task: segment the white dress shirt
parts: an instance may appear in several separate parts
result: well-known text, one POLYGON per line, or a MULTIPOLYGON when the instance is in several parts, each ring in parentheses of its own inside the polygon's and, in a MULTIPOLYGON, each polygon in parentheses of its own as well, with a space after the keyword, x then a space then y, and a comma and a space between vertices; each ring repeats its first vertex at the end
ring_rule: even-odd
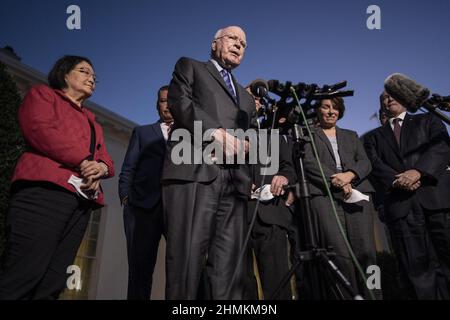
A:
POLYGON ((167 141, 168 140, 169 130, 170 125, 174 123, 173 122, 169 123, 163 122, 160 123, 161 130, 163 134, 164 138, 167 141))
POLYGON ((390 124, 392 130, 394 130, 394 124, 393 122, 395 118, 400 119, 399 123, 400 127, 402 127, 404 119, 406 115, 406 111, 402 112, 401 114, 396 117, 391 118, 388 120, 390 124))
MULTIPOLYGON (((221 72, 224 68, 215 60, 214 59, 210 59, 210 60, 215 66, 221 75, 221 72)), ((233 82, 233 77, 231 73, 232 72, 227 71, 229 75, 230 79, 231 85, 233 89, 235 96, 237 96, 236 91, 236 89, 233 82)))

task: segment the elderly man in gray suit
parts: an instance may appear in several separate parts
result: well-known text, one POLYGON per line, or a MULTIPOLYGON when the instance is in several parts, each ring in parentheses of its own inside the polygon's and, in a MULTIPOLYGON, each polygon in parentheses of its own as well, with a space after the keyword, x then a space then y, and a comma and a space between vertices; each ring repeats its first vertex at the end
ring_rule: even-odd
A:
MULTIPOLYGON (((166 272, 166 299, 198 299, 203 275, 207 280, 206 296, 213 299, 242 299, 243 295, 245 273, 244 266, 240 266, 234 285, 230 287, 238 256, 243 245, 246 229, 246 207, 251 188, 251 181, 248 166, 244 164, 188 163, 175 164, 172 154, 177 141, 169 141, 163 173, 163 198, 167 239, 166 272)), ((212 138, 221 145, 223 154, 232 157, 248 149, 248 143, 241 141, 225 131, 227 129, 248 129, 255 106, 253 99, 231 74, 231 70, 239 66, 244 55, 246 44, 246 35, 240 27, 233 26, 218 30, 211 44, 211 59, 206 63, 183 57, 176 64, 169 90, 169 106, 174 119, 173 135, 180 129, 186 129, 193 138, 195 121, 201 121, 203 134, 207 130, 213 129, 212 138), (228 145, 225 141, 234 143, 228 145)), ((196 147, 193 141, 192 150, 196 147)))

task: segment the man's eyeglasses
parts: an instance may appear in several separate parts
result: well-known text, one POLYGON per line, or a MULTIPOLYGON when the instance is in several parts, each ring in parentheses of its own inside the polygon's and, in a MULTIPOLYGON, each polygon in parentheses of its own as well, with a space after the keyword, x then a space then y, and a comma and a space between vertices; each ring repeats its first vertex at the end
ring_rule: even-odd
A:
POLYGON ((225 35, 218 37, 214 40, 217 40, 223 38, 227 38, 225 39, 234 41, 234 43, 239 43, 245 50, 247 47, 247 43, 243 40, 238 37, 239 36, 233 35, 225 35))
POLYGON ((90 78, 92 76, 94 83, 98 83, 98 81, 95 74, 90 72, 90 71, 86 69, 81 68, 79 69, 74 69, 74 70, 84 74, 87 78, 90 78))

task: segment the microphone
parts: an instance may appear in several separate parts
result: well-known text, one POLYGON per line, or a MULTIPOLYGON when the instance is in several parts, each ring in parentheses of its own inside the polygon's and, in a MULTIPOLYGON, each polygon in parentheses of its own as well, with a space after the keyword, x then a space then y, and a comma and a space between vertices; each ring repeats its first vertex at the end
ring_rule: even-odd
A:
POLYGON ((268 84, 265 80, 259 79, 255 79, 257 80, 252 81, 250 85, 250 89, 253 95, 257 97, 262 98, 266 97, 268 94, 269 88, 268 84))
POLYGON ((426 88, 417 83, 413 80, 402 74, 398 73, 394 73, 386 78, 384 85, 386 92, 411 112, 416 112, 426 101, 430 94, 430 90, 426 88))
POLYGON ((437 106, 435 107, 444 111, 450 111, 450 96, 441 96, 437 94, 432 94, 432 96, 429 100, 428 98, 428 102, 435 106, 437 106))
POLYGON ((267 81, 268 85, 268 90, 273 93, 277 95, 283 99, 286 99, 291 96, 291 92, 290 90, 292 86, 292 82, 288 81, 284 84, 279 82, 278 80, 272 80, 274 79, 267 81))
POLYGON ((446 110, 448 105, 446 105, 448 97, 441 97, 437 95, 433 95, 433 97, 429 99, 430 91, 413 80, 404 75, 399 73, 395 73, 387 77, 384 83, 384 87, 387 93, 404 106, 409 112, 415 113, 419 108, 423 107, 436 116, 445 122, 450 125, 450 118, 436 109, 441 109, 446 110))

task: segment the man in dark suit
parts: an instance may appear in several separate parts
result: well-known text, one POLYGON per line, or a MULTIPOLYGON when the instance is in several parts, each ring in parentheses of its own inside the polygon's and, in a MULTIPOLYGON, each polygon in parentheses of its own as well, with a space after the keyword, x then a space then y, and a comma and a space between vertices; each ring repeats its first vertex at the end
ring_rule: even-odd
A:
POLYGON ((438 118, 430 114, 408 115, 403 105, 384 92, 383 101, 390 120, 365 139, 365 148, 373 166, 372 177, 378 181, 378 185, 382 187, 384 204, 384 218, 390 231, 394 250, 399 260, 401 274, 407 291, 411 299, 447 299, 449 295, 448 287, 450 276, 450 199, 449 195, 450 185, 450 171, 446 170, 450 157, 450 143, 446 128, 438 118))
MULTIPOLYGON (((369 175, 369 180, 374 188, 375 192, 373 199, 375 207, 378 211, 379 216, 381 221, 384 221, 383 216, 383 196, 382 187, 378 185, 378 180, 373 178, 372 179, 372 175, 369 175)), ((378 111, 378 119, 382 127, 388 120, 385 109, 383 103, 383 95, 380 95, 380 107, 378 111)), ((360 139, 364 145, 366 140, 370 140, 372 135, 376 133, 377 128, 369 131, 362 135, 360 139)))
MULTIPOLYGON (((206 296, 216 299, 241 299, 243 294, 244 266, 237 266, 237 258, 243 245, 246 229, 246 207, 251 188, 251 182, 248 165, 239 164, 208 164, 204 161, 174 164, 172 152, 177 145, 177 141, 169 141, 168 148, 163 174, 163 200, 165 212, 167 239, 166 272, 166 298, 171 299, 197 299, 202 275, 207 279, 206 296), (230 285, 236 266, 238 271, 234 286, 230 285)), ((207 62, 201 62, 188 58, 181 58, 176 64, 169 90, 169 105, 174 118, 174 127, 173 136, 182 129, 194 138, 194 121, 201 121, 202 129, 201 134, 212 137, 221 148, 220 152, 232 158, 248 149, 248 144, 227 133, 224 129, 248 129, 250 122, 250 116, 255 109, 253 99, 235 79, 230 71, 240 65, 246 46, 245 32, 240 27, 228 27, 217 31, 211 45, 211 59, 207 62)), ((196 149, 198 141, 194 139, 192 146, 196 149)), ((216 153, 212 157, 221 156, 216 153)), ((200 142, 200 146, 206 145, 200 142)))
POLYGON ((124 208, 124 224, 127 243, 128 261, 129 267, 128 290, 127 298, 149 300, 151 293, 153 273, 156 261, 159 243, 164 230, 160 182, 166 148, 166 142, 173 120, 167 105, 168 86, 162 86, 158 92, 157 109, 161 119, 154 124, 135 127, 133 131, 125 157, 119 179, 119 195, 124 208))

